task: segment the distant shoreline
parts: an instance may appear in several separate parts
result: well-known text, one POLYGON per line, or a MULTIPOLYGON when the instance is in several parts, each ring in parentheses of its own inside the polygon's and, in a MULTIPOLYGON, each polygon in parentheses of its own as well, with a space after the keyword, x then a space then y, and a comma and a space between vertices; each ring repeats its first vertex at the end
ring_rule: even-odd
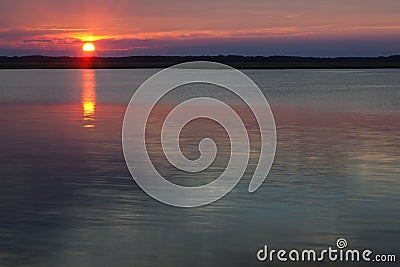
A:
POLYGON ((384 57, 342 57, 330 58, 308 57, 280 56, 271 56, 267 57, 261 56, 240 56, 230 55, 228 56, 141 56, 119 57, 68 57, 32 56, 0 56, 0 69, 124 69, 147 68, 162 68, 169 67, 176 64, 191 61, 212 61, 226 64, 235 68, 248 69, 360 69, 383 68, 400 68, 400 55, 396 55, 384 57))

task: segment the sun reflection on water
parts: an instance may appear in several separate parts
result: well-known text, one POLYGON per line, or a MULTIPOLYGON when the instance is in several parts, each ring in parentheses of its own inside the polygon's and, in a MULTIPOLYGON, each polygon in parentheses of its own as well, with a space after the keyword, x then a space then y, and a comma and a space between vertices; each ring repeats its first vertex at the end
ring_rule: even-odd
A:
POLYGON ((82 70, 83 75, 82 84, 82 101, 81 99, 83 114, 84 128, 94 128, 94 122, 96 102, 96 93, 95 89, 96 85, 95 75, 95 71, 91 69, 82 70))

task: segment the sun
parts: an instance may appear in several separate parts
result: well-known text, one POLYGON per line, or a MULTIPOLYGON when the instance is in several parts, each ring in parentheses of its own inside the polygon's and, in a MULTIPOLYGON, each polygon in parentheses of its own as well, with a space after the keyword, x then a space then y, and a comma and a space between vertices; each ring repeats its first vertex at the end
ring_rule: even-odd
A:
POLYGON ((82 47, 82 51, 87 52, 94 52, 96 49, 94 44, 90 42, 85 42, 87 43, 84 43, 82 47))

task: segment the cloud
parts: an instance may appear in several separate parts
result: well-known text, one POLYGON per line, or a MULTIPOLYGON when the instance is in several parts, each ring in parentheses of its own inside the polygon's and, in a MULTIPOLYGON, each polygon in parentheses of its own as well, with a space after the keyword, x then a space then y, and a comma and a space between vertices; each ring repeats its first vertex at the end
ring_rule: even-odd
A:
MULTIPOLYGON (((388 40, 400 35, 400 1, 386 0, 377 1, 371 0, 338 0, 334 1, 302 0, 259 1, 255 0, 207 0, 197 1, 175 0, 164 1, 150 0, 145 1, 133 0, 76 0, 62 1, 40 0, 1 1, 0 6, 2 13, 0 20, 0 54, 12 53, 19 54, 37 50, 42 54, 55 53, 74 54, 79 50, 83 41, 96 41, 100 52, 118 55, 129 53, 207 53, 234 52, 247 54, 262 51, 260 47, 279 42, 286 49, 287 53, 302 52, 295 47, 307 39, 313 47, 321 40, 333 40, 337 47, 336 51, 342 51, 339 40, 351 42, 354 38, 369 40, 379 39, 388 40), (220 44, 225 44, 226 50, 221 49, 220 44), (287 39, 292 47, 286 46, 287 39)), ((270 46, 271 51, 281 52, 281 49, 270 46)), ((303 52, 310 51, 307 47, 300 46, 303 52)), ((381 42, 382 48, 392 46, 381 42)), ((371 49, 371 53, 377 53, 377 49, 371 49)))

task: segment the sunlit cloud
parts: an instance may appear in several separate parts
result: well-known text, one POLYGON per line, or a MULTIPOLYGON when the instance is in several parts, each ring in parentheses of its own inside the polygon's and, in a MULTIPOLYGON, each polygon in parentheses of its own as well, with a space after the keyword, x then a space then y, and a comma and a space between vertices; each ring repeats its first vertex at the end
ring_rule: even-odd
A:
MULTIPOLYGON (((83 42, 96 42, 100 55, 103 50, 107 54, 120 55, 129 52, 162 54, 167 50, 175 50, 167 45, 184 47, 188 53, 193 46, 193 53, 213 53, 216 43, 227 45, 226 53, 230 52, 235 44, 241 43, 244 47, 239 52, 245 54, 255 54, 253 48, 258 40, 258 46, 289 42, 294 46, 309 41, 338 40, 352 40, 356 37, 363 40, 396 39, 400 34, 400 1, 384 0, 380 1, 364 0, 338 0, 334 2, 311 0, 290 1, 286 0, 277 1, 233 0, 228 2, 220 0, 195 2, 176 0, 166 1, 88 0, 84 2, 73 0, 65 2, 55 2, 43 0, 32 1, 18 0, 3 2, 0 6, 4 14, 0 20, 0 54, 22 54, 32 52, 44 54, 76 55, 83 42), (200 52, 199 43, 203 44, 200 52)), ((377 50, 371 46, 371 53, 391 53, 396 52, 382 41, 382 50, 377 50)), ((331 46, 333 54, 340 49, 331 46)), ((269 50, 262 54, 271 54, 269 50)))

